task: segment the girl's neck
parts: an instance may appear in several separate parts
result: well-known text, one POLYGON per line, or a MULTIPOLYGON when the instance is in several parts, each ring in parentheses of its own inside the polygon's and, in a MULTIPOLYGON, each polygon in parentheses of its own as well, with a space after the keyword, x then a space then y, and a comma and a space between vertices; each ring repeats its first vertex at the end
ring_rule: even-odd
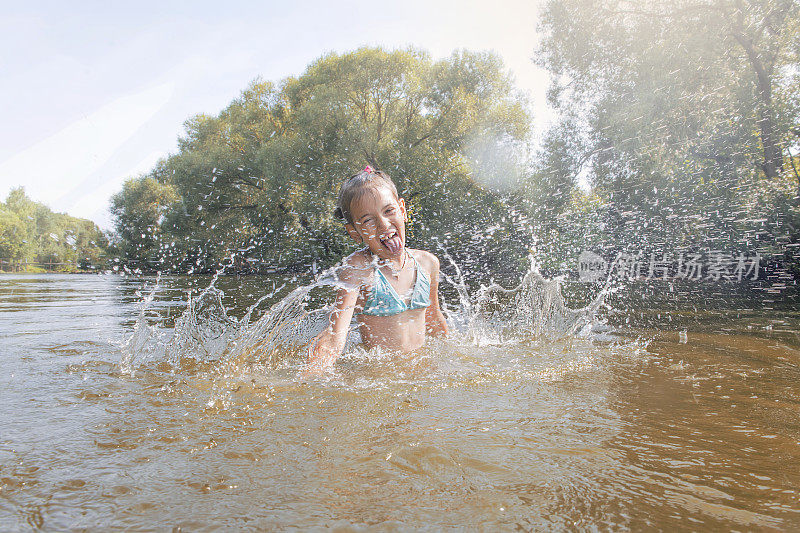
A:
POLYGON ((388 267, 392 274, 396 277, 407 268, 409 261, 409 253, 404 246, 402 254, 398 259, 382 259, 375 255, 376 262, 379 267, 388 267))

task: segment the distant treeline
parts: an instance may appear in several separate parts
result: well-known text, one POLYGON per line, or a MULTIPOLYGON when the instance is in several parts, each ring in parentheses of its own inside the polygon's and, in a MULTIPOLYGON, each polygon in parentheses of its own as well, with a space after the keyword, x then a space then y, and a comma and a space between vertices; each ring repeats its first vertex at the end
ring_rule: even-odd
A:
POLYGON ((106 267, 109 258, 108 249, 109 241, 94 222, 59 213, 55 213, 46 206, 29 199, 21 187, 10 192, 5 202, 0 202, 0 271, 34 271, 38 270, 61 271, 91 270, 106 267))

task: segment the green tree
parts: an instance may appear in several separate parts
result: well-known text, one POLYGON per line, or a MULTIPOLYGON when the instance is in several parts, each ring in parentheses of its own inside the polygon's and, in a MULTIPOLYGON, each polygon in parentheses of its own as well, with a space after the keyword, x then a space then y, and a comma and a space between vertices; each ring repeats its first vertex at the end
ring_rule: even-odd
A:
POLYGON ((796 0, 716 0, 656 1, 645 4, 623 0, 596 2, 569 0, 546 3, 542 19, 543 38, 537 61, 552 73, 551 102, 562 112, 563 120, 551 131, 552 142, 541 159, 554 161, 546 167, 562 184, 584 175, 602 201, 598 206, 608 229, 608 240, 619 245, 665 250, 683 246, 727 248, 747 246, 757 234, 760 247, 768 239, 796 240, 797 230, 791 223, 794 191, 785 184, 796 177, 787 165, 790 146, 797 141, 792 132, 798 127, 800 5, 796 0), (770 206, 760 206, 784 215, 767 216, 773 225, 769 231, 758 229, 764 216, 752 217, 753 193, 769 188, 770 206), (562 151, 568 154, 569 164, 559 165, 562 151))
POLYGON ((108 240, 93 222, 60 213, 55 213, 45 205, 32 201, 25 193, 23 188, 16 188, 10 192, 5 203, 0 203, 0 257, 13 261, 44 264, 48 269, 70 271, 78 269, 104 268, 107 257, 108 240))
POLYGON ((165 210, 178 199, 172 186, 160 183, 150 176, 129 180, 123 185, 123 190, 112 197, 110 210, 114 218, 117 235, 120 241, 119 246, 122 256, 134 266, 146 269, 156 268, 163 256, 164 246, 161 227, 165 210))
POLYGON ((13 210, 0 203, 0 257, 4 261, 3 268, 10 268, 10 264, 4 262, 19 261, 24 259, 27 254, 26 247, 30 246, 26 240, 27 234, 27 229, 26 225, 13 210))
MULTIPOLYGON (((474 260, 477 271, 488 265, 510 264, 513 270, 527 253, 526 236, 517 227, 506 209, 507 198, 476 180, 476 169, 488 167, 486 159, 496 152, 510 153, 503 168, 514 168, 516 152, 506 148, 526 145, 530 120, 526 101, 517 95, 500 59, 492 54, 461 51, 444 60, 433 61, 426 52, 414 49, 389 51, 378 48, 364 48, 345 54, 329 54, 312 63, 301 76, 275 84, 257 80, 217 116, 197 115, 188 121, 177 151, 148 176, 162 185, 173 187, 178 199, 168 206, 160 226, 180 269, 211 269, 230 258, 256 269, 270 267, 307 269, 310 264, 329 265, 354 248, 332 214, 339 183, 368 164, 389 172, 412 208, 414 240, 419 246, 448 248, 460 261, 474 260), (501 261, 499 250, 511 251, 511 261, 501 261)), ((131 232, 119 218, 118 230, 125 247, 141 232, 131 232)))

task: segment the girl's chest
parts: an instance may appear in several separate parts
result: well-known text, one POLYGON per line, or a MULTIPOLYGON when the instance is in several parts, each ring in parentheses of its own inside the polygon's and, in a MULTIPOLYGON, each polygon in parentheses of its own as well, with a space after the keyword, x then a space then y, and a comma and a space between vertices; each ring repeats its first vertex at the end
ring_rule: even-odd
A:
POLYGON ((362 284, 359 296, 359 301, 365 301, 371 298, 378 297, 395 297, 403 301, 410 300, 415 289, 416 275, 415 270, 395 274, 391 273, 387 274, 376 270, 371 277, 366 283, 362 284))

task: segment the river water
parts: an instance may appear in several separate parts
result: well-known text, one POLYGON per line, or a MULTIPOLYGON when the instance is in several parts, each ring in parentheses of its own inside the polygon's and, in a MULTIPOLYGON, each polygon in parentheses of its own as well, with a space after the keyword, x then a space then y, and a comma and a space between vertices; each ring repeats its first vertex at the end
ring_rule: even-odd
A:
POLYGON ((402 357, 354 350, 340 360, 334 373, 318 380, 297 378, 303 363, 298 355, 262 358, 257 350, 227 360, 215 343, 224 345, 249 305, 279 288, 266 278, 221 278, 217 283, 227 313, 214 315, 207 307, 193 314, 198 330, 186 325, 187 289, 207 287, 208 280, 197 278, 140 279, 97 275, 5 275, 0 278, 0 335, 3 371, 0 375, 0 530, 267 530, 336 528, 362 531, 458 529, 496 531, 627 529, 754 530, 797 530, 800 526, 800 364, 797 311, 769 309, 730 313, 692 311, 693 321, 678 327, 595 328, 560 337, 458 334, 446 343, 434 342, 419 353, 402 357), (186 338, 174 344, 176 322, 186 338))

